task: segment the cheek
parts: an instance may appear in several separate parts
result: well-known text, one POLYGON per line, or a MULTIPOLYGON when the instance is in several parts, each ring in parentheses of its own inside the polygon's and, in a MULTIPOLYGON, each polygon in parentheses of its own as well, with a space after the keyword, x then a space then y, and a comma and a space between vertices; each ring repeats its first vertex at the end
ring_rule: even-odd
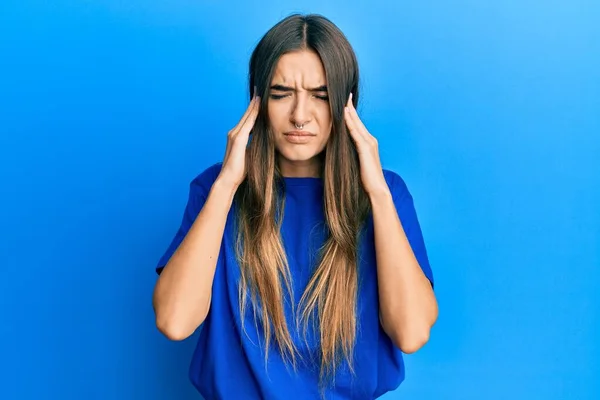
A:
POLYGON ((288 111, 285 105, 280 102, 269 102, 267 106, 268 108, 268 114, 269 118, 272 123, 276 124, 283 119, 285 119, 288 114, 288 111))
POLYGON ((330 109, 329 108, 329 104, 325 104, 327 105, 322 105, 317 109, 317 113, 319 121, 320 124, 322 128, 325 128, 331 126, 332 121, 330 109))

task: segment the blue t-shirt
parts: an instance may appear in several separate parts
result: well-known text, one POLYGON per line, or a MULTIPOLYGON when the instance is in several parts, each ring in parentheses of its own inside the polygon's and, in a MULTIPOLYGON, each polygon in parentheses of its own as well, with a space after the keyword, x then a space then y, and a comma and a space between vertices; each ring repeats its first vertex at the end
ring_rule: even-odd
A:
MULTIPOLYGON (((290 400, 319 399, 319 363, 299 364, 295 373, 276 351, 270 352, 266 369, 264 353, 252 315, 252 306, 246 309, 244 333, 242 329, 238 301, 239 266, 235 258, 234 203, 228 215, 213 282, 210 310, 202 325, 197 346, 192 358, 189 373, 190 380, 206 400, 218 399, 231 400, 245 399, 290 400)), ((357 304, 357 333, 354 354, 355 378, 343 363, 335 377, 335 385, 326 392, 326 399, 373 399, 398 387, 405 377, 402 353, 392 342, 382 329, 379 322, 377 280, 372 215, 367 220, 366 230, 359 245, 359 284, 357 304)), ((323 184, 321 178, 289 178, 285 177, 285 205, 281 233, 293 281, 293 290, 297 304, 318 261, 315 257, 316 251, 325 239, 323 200, 323 184)), ((433 278, 423 238, 411 195, 402 177, 389 170, 384 170, 384 176, 390 188, 400 220, 420 266, 433 285, 433 278)), ((156 267, 158 274, 177 248, 200 211, 221 168, 220 162, 205 170, 191 182, 188 201, 180 228, 156 267)), ((295 331, 295 324, 291 322, 288 326, 302 359, 310 359, 310 354, 318 349, 319 344, 309 336, 309 343, 304 342, 304 336, 295 331)), ((286 310, 288 321, 295 321, 288 306, 286 310)))

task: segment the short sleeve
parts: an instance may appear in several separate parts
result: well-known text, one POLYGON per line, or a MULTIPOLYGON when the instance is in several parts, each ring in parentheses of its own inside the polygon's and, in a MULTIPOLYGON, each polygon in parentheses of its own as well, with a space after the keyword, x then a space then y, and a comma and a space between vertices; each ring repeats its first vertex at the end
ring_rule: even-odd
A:
POLYGON ((397 212, 405 233, 415 256, 424 274, 429 280, 433 288, 434 285, 434 279, 422 231, 417 214, 414 200, 405 182, 397 173, 385 170, 385 174, 392 193, 393 199, 397 212))
POLYGON ((180 225, 171 241, 155 267, 157 274, 160 274, 187 234, 195 220, 205 203, 213 184, 220 172, 221 162, 208 168, 191 181, 189 187, 188 198, 180 225))

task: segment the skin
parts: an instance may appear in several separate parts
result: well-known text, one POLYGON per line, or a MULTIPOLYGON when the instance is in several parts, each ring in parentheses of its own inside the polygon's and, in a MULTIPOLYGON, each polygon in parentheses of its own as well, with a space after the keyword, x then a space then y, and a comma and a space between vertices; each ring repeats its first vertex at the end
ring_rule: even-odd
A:
MULTIPOLYGON (((349 97, 345 112, 345 120, 349 133, 356 144, 359 156, 361 180, 371 202, 373 213, 380 309, 379 314, 382 328, 398 348, 407 353, 414 353, 428 341, 430 330, 438 317, 438 307, 432 287, 420 268, 405 234, 382 169, 377 142, 361 121, 349 97)), ((182 243, 168 262, 156 284, 153 300, 157 325, 160 331, 172 340, 182 340, 190 336, 204 320, 210 307, 212 282, 226 220, 235 192, 245 177, 245 153, 250 133, 259 111, 260 99, 255 97, 236 126, 229 131, 226 150, 221 171, 210 192, 206 202, 182 243)), ((326 84, 324 68, 317 54, 306 50, 284 55, 278 63, 271 86, 272 90, 268 103, 268 113, 275 138, 281 172, 284 176, 293 177, 317 176, 319 169, 318 154, 323 151, 330 136, 332 124, 326 90, 321 87, 326 84), (304 124, 302 131, 313 135, 300 143, 294 143, 285 135, 295 129, 294 124, 304 124)))
POLYGON ((438 305, 432 287, 415 257, 400 220, 389 188, 383 174, 379 154, 377 140, 365 127, 352 104, 351 95, 345 108, 345 119, 349 132, 357 146, 361 172, 361 180, 372 206, 377 266, 380 323, 383 329, 397 347, 406 353, 414 353, 428 342, 431 329, 438 317, 438 305))
POLYGON ((318 55, 313 51, 306 50, 286 54, 281 57, 276 68, 271 84, 271 92, 268 102, 268 114, 271 126, 275 136, 275 143, 279 156, 279 166, 283 176, 295 177, 318 176, 319 161, 316 156, 324 150, 332 130, 332 119, 327 94, 325 74, 324 68, 318 55), (294 124, 303 125, 301 131, 315 135, 305 139, 305 143, 293 143, 286 139, 286 133, 297 130, 294 124))
MULTIPOLYGON (((413 353, 423 346, 429 339, 430 330, 438 316, 437 303, 431 285, 419 266, 405 234, 384 175, 380 160, 377 141, 364 126, 352 104, 351 93, 345 108, 345 120, 349 133, 357 146, 361 170, 361 181, 370 199, 373 210, 380 305, 380 320, 384 330, 396 345, 406 353, 413 353)), ((319 57, 314 51, 305 50, 286 54, 279 60, 271 85, 272 92, 268 104, 268 113, 275 135, 276 147, 279 153, 279 165, 284 176, 317 176, 320 162, 316 156, 324 149, 331 132, 332 122, 330 108, 326 97, 327 93, 323 88, 326 84, 325 71, 319 57), (295 129, 295 124, 304 124, 303 130, 315 134, 303 144, 289 143, 284 134, 295 129)))

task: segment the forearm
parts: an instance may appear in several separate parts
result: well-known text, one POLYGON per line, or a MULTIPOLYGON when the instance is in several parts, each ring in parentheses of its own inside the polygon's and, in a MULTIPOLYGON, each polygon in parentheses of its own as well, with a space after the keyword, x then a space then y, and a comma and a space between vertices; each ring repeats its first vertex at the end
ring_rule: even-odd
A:
POLYGON ((399 218, 390 191, 382 191, 370 196, 373 212, 380 308, 380 318, 383 329, 400 349, 407 353, 413 353, 426 343, 429 337, 429 332, 437 317, 437 304, 431 284, 423 272, 414 255, 399 218))
POLYGON ((172 256, 158 278, 154 291, 153 304, 156 316, 156 324, 160 331, 172 340, 181 340, 189 337, 205 319, 210 306, 212 286, 217 262, 228 213, 231 207, 235 190, 233 186, 217 180, 213 185, 205 203, 186 236, 172 256))

